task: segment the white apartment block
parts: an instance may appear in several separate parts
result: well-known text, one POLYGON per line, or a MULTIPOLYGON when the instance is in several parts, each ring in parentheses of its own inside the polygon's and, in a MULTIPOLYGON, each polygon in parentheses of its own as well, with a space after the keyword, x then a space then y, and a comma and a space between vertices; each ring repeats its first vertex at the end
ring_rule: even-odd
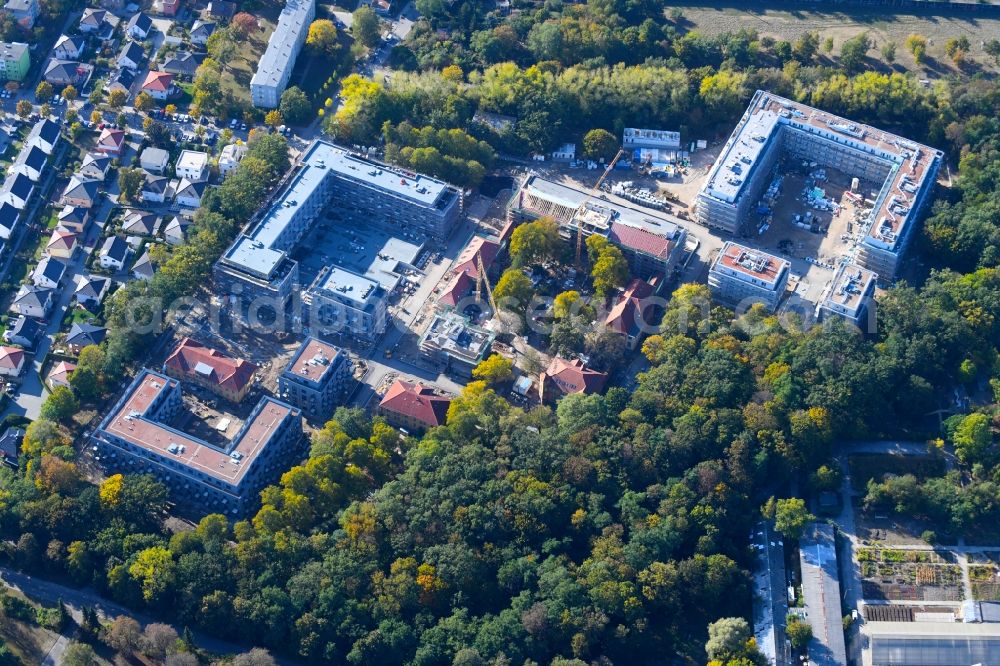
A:
POLYGON ((251 94, 253 106, 269 109, 276 108, 288 82, 297 57, 306 39, 309 26, 315 16, 315 8, 316 0, 288 0, 281 13, 276 27, 271 36, 266 50, 251 81, 251 94))

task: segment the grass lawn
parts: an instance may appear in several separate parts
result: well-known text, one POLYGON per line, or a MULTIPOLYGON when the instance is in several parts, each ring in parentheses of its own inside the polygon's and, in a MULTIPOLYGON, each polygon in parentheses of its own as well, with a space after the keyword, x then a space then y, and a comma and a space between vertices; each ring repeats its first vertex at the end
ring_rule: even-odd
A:
MULTIPOLYGON (((58 634, 41 626, 8 616, 6 612, 0 611, 0 637, 9 649, 13 653, 25 664, 41 664, 48 651, 58 638, 58 634)), ((24 599, 23 595, 7 589, 6 594, 24 599)))

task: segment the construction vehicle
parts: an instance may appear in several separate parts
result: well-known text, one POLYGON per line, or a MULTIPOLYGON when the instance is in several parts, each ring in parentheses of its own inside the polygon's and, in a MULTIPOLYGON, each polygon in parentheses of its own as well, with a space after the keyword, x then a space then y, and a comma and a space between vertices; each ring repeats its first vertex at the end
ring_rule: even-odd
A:
MULTIPOLYGON (((626 152, 624 148, 621 148, 614 157, 608 164, 606 168, 593 187, 586 199, 580 204, 580 208, 584 208, 598 192, 602 184, 614 167, 617 162, 626 152)), ((583 230, 581 224, 577 228, 576 238, 575 263, 578 268, 582 267, 583 230)))

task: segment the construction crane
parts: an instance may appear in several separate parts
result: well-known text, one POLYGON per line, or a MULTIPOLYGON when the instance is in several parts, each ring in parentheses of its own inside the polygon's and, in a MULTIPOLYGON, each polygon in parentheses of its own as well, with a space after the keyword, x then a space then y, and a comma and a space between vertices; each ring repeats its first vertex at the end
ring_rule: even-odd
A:
MULTIPOLYGON (((585 207, 596 194, 599 190, 601 185, 610 173, 619 159, 625 154, 625 149, 621 148, 607 166, 603 173, 597 181, 586 199, 581 203, 580 208, 585 207)), ((575 262, 577 268, 582 268, 582 263, 583 233, 582 224, 578 224, 576 239, 575 262)))
POLYGON ((496 318, 499 313, 485 269, 483 260, 480 252, 477 252, 476 257, 477 274, 476 281, 476 298, 477 302, 482 302, 482 290, 484 284, 492 311, 491 318, 496 318))

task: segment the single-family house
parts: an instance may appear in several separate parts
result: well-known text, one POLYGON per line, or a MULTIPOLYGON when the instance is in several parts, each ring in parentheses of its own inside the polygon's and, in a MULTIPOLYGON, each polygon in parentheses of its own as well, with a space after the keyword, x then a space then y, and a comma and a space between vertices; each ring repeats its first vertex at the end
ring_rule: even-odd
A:
POLYGON ((48 156, 44 151, 34 146, 24 146, 11 167, 10 171, 16 173, 20 173, 29 178, 32 182, 36 183, 41 179, 46 167, 48 156))
POLYGON ((94 150, 105 155, 117 157, 121 157, 126 143, 126 135, 124 131, 116 128, 107 127, 101 132, 94 150))
POLYGON ((189 38, 192 44, 203 46, 207 44, 208 37, 215 31, 217 25, 213 22, 208 22, 201 20, 196 20, 193 25, 189 34, 189 38))
POLYGON ((246 154, 247 148, 245 144, 229 144, 222 149, 219 157, 218 166, 220 174, 224 177, 234 170, 246 154))
POLYGON ((41 259, 33 271, 31 277, 32 283, 37 287, 52 289, 59 288, 67 269, 67 265, 62 261, 56 258, 46 256, 41 259))
POLYGON ((103 9, 89 7, 85 9, 79 25, 79 32, 87 34, 95 33, 99 35, 110 27, 112 30, 117 26, 118 18, 103 9))
POLYGON ((100 183, 95 180, 91 180, 83 177, 79 174, 74 174, 64 190, 60 198, 59 203, 65 206, 69 205, 88 209, 94 206, 97 201, 99 194, 100 183))
POLYGON ((587 368, 585 363, 580 359, 567 360, 555 355, 546 370, 540 373, 539 384, 539 396, 542 401, 549 400, 553 401, 560 396, 578 393, 590 394, 602 392, 608 377, 606 373, 587 368))
POLYGON ((70 205, 65 205, 58 215, 58 225, 61 227, 79 234, 84 232, 90 219, 90 213, 88 208, 70 205))
POLYGON ((19 289, 10 307, 11 312, 25 316, 43 319, 49 311, 53 303, 53 290, 36 286, 31 284, 23 284, 19 289))
POLYGON ((16 470, 19 466, 19 459, 20 449, 26 430, 16 427, 9 427, 0 438, 0 456, 3 459, 3 463, 16 470))
POLYGON ((22 28, 29 31, 33 29, 36 21, 40 14, 40 5, 39 0, 8 0, 4 5, 3 10, 22 28))
POLYGON ((160 221, 157 215, 149 211, 145 211, 134 209, 128 209, 125 213, 122 222, 122 231, 127 234, 131 235, 146 236, 151 236, 155 234, 160 221))
POLYGON ((65 361, 61 361, 54 365, 46 380, 48 387, 52 390, 60 386, 67 387, 71 386, 69 380, 76 367, 73 363, 65 361))
POLYGON ((0 239, 5 240, 9 239, 14 232, 20 220, 20 211, 16 207, 5 201, 0 202, 0 239))
POLYGON ((201 200, 206 188, 206 183, 202 182, 194 182, 184 179, 178 186, 174 200, 177 205, 192 208, 198 208, 201 204, 201 200))
POLYGON ((115 234, 106 239, 99 253, 99 262, 100 266, 106 269, 123 270, 130 253, 129 247, 125 240, 115 234))
POLYGON ((18 345, 32 351, 39 338, 44 331, 41 325, 34 319, 23 316, 17 316, 13 321, 8 329, 4 332, 3 337, 4 342, 18 345))
POLYGON ((164 239, 170 244, 175 246, 180 245, 185 242, 188 228, 191 223, 186 217, 176 216, 168 222, 164 229, 164 239))
POLYGON ((137 279, 147 280, 152 278, 155 271, 155 267, 150 256, 148 248, 134 263, 131 269, 131 274, 137 279))
POLYGON ((419 433, 433 427, 444 425, 452 398, 430 387, 397 379, 387 390, 378 407, 377 413, 394 426, 403 428, 412 433, 419 433))
POLYGON ((108 278, 97 275, 81 275, 77 277, 77 285, 73 295, 78 304, 89 309, 93 307, 99 306, 110 287, 111 282, 108 278))
POLYGON ((177 15, 181 5, 181 0, 154 0, 152 7, 152 11, 168 17, 173 17, 177 15))
POLYGON ((627 286, 606 316, 605 325, 611 330, 625 338, 627 347, 632 351, 636 348, 647 330, 652 324, 653 305, 647 299, 654 293, 655 285, 635 277, 627 286))
POLYGON ((65 60, 53 57, 47 61, 44 71, 44 79, 54 86, 63 86, 72 85, 79 88, 87 82, 92 72, 92 66, 73 60, 65 60))
POLYGON ((150 71, 147 75, 141 89, 155 99, 163 101, 168 99, 175 94, 177 89, 173 82, 173 75, 166 72, 150 71))
POLYGON ((34 190, 34 183, 26 176, 20 173, 15 172, 8 175, 0 189, 0 202, 6 202, 18 210, 24 209, 34 190))
POLYGON ((64 228, 57 227, 53 232, 46 246, 45 251, 49 256, 68 260, 72 258, 76 251, 79 244, 79 238, 77 233, 64 228))
POLYGON ((148 15, 143 12, 138 12, 133 15, 126 24, 125 30, 127 35, 132 38, 138 40, 145 40, 154 27, 152 20, 148 15))
POLYGON ((86 178, 102 182, 106 179, 112 163, 113 159, 110 155, 92 152, 88 152, 84 157, 80 167, 77 172, 86 178))
POLYGON ((148 172, 163 175, 166 171, 169 164, 170 154, 167 150, 151 146, 144 149, 140 157, 140 164, 141 168, 148 172))
POLYGON ((177 178, 195 182, 206 180, 208 176, 208 154, 204 152, 189 150, 182 150, 175 166, 175 170, 177 178))
POLYGON ((131 69, 122 67, 117 69, 110 75, 105 84, 105 90, 109 93, 117 90, 122 92, 129 98, 131 94, 131 90, 136 78, 136 73, 131 69))
POLYGON ((198 67, 203 62, 205 58, 204 54, 200 54, 187 51, 178 51, 166 58, 160 67, 160 70, 174 75, 186 78, 193 78, 198 67))
POLYGON ((207 8, 209 16, 227 21, 233 17, 236 11, 236 4, 230 0, 213 0, 208 3, 207 8))
POLYGON ((79 59, 86 43, 83 37, 62 34, 57 40, 53 49, 53 56, 62 60, 75 60, 79 59))
POLYGON ((24 145, 36 147, 43 151, 47 155, 51 155, 60 140, 60 128, 58 124, 47 118, 43 118, 34 125, 29 133, 24 145))
POLYGON ((164 176, 159 176, 151 174, 147 174, 144 184, 142 186, 140 193, 141 198, 144 202, 159 203, 165 202, 167 194, 169 190, 169 179, 164 176))
POLYGON ((72 325, 70 330, 64 342, 73 354, 78 354, 84 347, 92 345, 98 345, 106 338, 107 332, 105 328, 87 323, 77 323, 72 325))
POLYGON ((0 375, 8 377, 16 377, 20 376, 24 368, 26 358, 26 354, 24 350, 16 347, 8 346, 0 346, 0 375))
POLYGON ((116 63, 119 68, 128 69, 136 71, 140 68, 146 57, 145 51, 140 43, 133 41, 127 41, 123 46, 116 59, 116 63))

